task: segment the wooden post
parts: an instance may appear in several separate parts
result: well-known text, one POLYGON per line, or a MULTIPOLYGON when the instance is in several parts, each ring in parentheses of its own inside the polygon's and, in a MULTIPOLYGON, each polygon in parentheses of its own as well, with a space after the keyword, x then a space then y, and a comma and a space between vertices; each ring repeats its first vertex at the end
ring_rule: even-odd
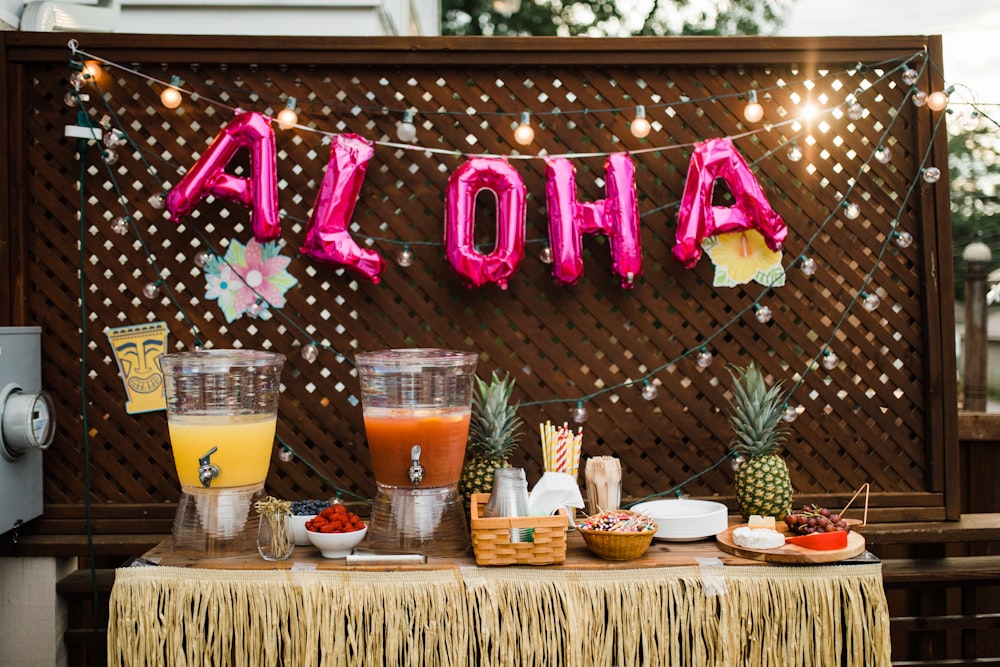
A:
POLYGON ((962 255, 965 266, 965 328, 963 352, 963 370, 964 402, 963 406, 965 411, 985 412, 987 403, 987 368, 986 279, 991 259, 991 252, 988 246, 981 241, 981 233, 977 233, 976 239, 965 248, 962 255))

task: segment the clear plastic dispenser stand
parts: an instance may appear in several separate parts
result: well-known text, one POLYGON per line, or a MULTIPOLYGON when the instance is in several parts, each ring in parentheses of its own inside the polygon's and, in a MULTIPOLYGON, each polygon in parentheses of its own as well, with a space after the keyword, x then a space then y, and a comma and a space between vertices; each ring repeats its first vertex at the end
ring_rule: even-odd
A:
POLYGON ((263 493, 274 442, 283 355, 261 351, 224 349, 167 354, 160 357, 165 382, 168 425, 174 461, 181 489, 172 535, 173 550, 197 557, 227 557, 255 553, 258 521, 252 505, 263 493))
POLYGON ((476 353, 447 350, 415 348, 377 351, 359 354, 356 359, 361 381, 363 415, 377 488, 368 534, 368 547, 377 550, 413 552, 439 556, 454 556, 467 554, 470 544, 466 519, 458 488, 468 435, 474 374, 477 358, 476 353))

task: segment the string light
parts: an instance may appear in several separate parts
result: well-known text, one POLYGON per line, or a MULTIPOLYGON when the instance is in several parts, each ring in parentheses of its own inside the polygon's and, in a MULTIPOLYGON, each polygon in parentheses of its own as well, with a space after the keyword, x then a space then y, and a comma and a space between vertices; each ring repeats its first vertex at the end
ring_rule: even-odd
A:
POLYGON ((833 370, 837 368, 840 362, 839 358, 833 351, 826 349, 823 353, 821 362, 823 367, 827 370, 833 370))
POLYGON ((303 359, 310 363, 312 363, 316 361, 318 357, 318 349, 316 345, 312 343, 310 343, 303 346, 301 351, 301 355, 303 359))
POLYGON ((914 240, 914 238, 912 234, 906 231, 901 232, 897 231, 893 233, 896 245, 900 248, 907 248, 911 246, 914 240))
POLYGON ((912 86, 918 81, 919 77, 918 71, 909 67, 903 71, 901 75, 901 79, 904 84, 908 86, 912 86))
MULTIPOLYGON (((524 145, 530 144, 534 139, 534 132, 530 125, 530 112, 521 112, 521 123, 515 132, 515 140, 524 145), (517 134, 523 127, 530 134, 528 139, 525 142, 518 138, 517 134)), ((713 358, 712 354, 703 346, 696 359, 699 367, 705 368, 712 364, 713 358)), ((862 292, 859 295, 866 310, 873 310, 879 306, 879 300, 877 296, 866 294, 862 292)), ((816 270, 816 262, 808 257, 800 256, 801 268, 804 275, 813 275, 816 270)), ((897 233, 893 232, 893 237, 896 243, 900 247, 907 247, 913 242, 913 236, 906 232, 897 233)), ((587 411, 582 401, 577 401, 576 407, 573 411, 574 422, 581 423, 587 419, 587 411)), ((800 160, 802 156, 801 151, 794 140, 789 142, 788 155, 790 161, 796 161, 800 160), (793 157, 795 151, 798 153, 798 157, 793 157)), ((153 208, 159 209, 163 208, 164 194, 156 194, 149 197, 149 201, 153 208)), ((643 397, 647 400, 653 400, 645 396, 651 392, 655 398, 656 387, 647 380, 643 380, 643 397)), ((794 408, 787 408, 785 417, 788 421, 792 421, 798 415, 798 411, 794 408), (792 414, 791 418, 787 417, 792 414)), ((405 121, 398 126, 397 133, 399 133, 402 127, 408 119, 412 121, 413 111, 407 110, 404 114, 403 119, 405 121)), ((159 283, 149 283, 144 290, 144 293, 152 287, 155 291, 151 299, 159 295, 159 283)), ((544 258, 548 254, 548 261, 551 261, 551 249, 546 245, 538 256, 545 261, 544 258)), ((759 320, 761 311, 768 312, 771 310, 766 306, 754 307, 755 314, 759 320)), ((825 368, 828 358, 827 352, 837 359, 836 355, 832 351, 826 350, 822 362, 825 368)), ((938 177, 940 177, 940 171, 933 167, 931 167, 926 170, 921 170, 927 182, 934 182, 927 179, 927 170, 938 171, 938 177)), ((850 211, 851 207, 857 208, 859 215, 860 211, 856 204, 844 204, 847 209, 846 215, 850 218, 850 211)), ((302 351, 304 358, 307 353, 307 349, 311 349, 317 352, 315 345, 310 344, 309 346, 304 346, 302 351)), ((641 117, 645 119, 645 109, 641 106, 637 107, 636 119, 640 117, 639 110, 642 110, 641 117)), ((751 91, 750 96, 750 103, 756 103, 756 91, 751 91)), ((266 305, 262 305, 258 302, 259 311, 262 314, 267 311, 266 305)), ((178 77, 172 77, 172 83, 179 84, 178 77)), ((761 106, 760 110, 761 114, 759 119, 763 117, 763 110, 761 106)), ((651 376, 662 369, 658 369, 649 375, 651 376)), ((684 353, 684 357, 691 352, 689 351, 684 353)), ((211 257, 206 253, 204 253, 206 257, 211 257)), ((591 395, 584 398, 587 399, 591 398, 591 395)), ((290 106, 295 106, 293 102, 290 106)), ((859 106, 864 112, 864 108, 859 106)), ((289 98, 291 101, 295 98, 289 98)), ((560 399, 561 402, 566 399, 560 399)), ((809 244, 806 245, 808 250, 809 244)))
POLYGON ((784 411, 782 418, 785 422, 790 423, 794 422, 798 416, 798 409, 792 406, 787 406, 784 411))
POLYGON ((922 177, 925 182, 931 184, 938 182, 941 176, 941 171, 937 167, 932 166, 922 169, 922 177))
POLYGON ((881 304, 880 298, 876 294, 861 292, 860 295, 863 307, 866 311, 871 312, 875 311, 881 304))
POLYGON ((298 116, 295 110, 296 102, 296 97, 288 97, 285 108, 278 113, 276 118, 279 129, 286 130, 295 127, 298 123, 298 116))
POLYGON ((289 463, 293 461, 295 457, 294 453, 289 447, 285 446, 280 446, 278 453, 278 457, 280 461, 285 463, 289 463))
POLYGON ((756 305, 755 303, 754 307, 756 320, 763 324, 767 324, 772 320, 773 316, 772 310, 766 305, 756 305))
POLYGON ((530 112, 525 111, 521 113, 520 122, 514 133, 514 139, 518 144, 526 146, 531 144, 534 140, 534 131, 530 123, 530 112))
POLYGON ((547 264, 552 264, 553 258, 551 248, 547 243, 539 253, 539 259, 542 263, 547 264))
POLYGON ((787 154, 788 159, 792 162, 799 162, 803 158, 803 154, 801 149, 798 145, 794 139, 790 142, 787 154))
POLYGON ((934 91, 928 96, 926 101, 929 108, 935 111, 940 111, 946 108, 949 102, 950 96, 954 91, 954 86, 950 86, 942 91, 934 91))
POLYGON ((408 143, 416 142, 417 130, 413 122, 414 118, 414 112, 408 109, 404 111, 402 120, 397 126, 397 137, 401 142, 408 143))
POLYGON ((146 284, 143 288, 142 292, 144 297, 148 299, 156 299, 160 294, 160 288, 158 282, 151 282, 146 284))
POLYGON ((913 93, 911 98, 912 104, 917 107, 923 107, 927 102, 927 93, 923 91, 917 91, 913 93))
POLYGON ((633 136, 637 138, 644 138, 648 136, 651 130, 651 126, 646 117, 645 107, 639 104, 636 108, 635 117, 630 125, 630 130, 633 136))
POLYGON ((196 267, 200 268, 204 268, 209 263, 211 259, 211 255, 209 252, 202 250, 194 255, 193 261, 196 267))
POLYGON ((889 148, 885 146, 880 145, 873 153, 874 158, 880 163, 885 164, 889 163, 891 160, 891 152, 889 148))
POLYGON ((847 106, 847 115, 850 120, 859 120, 863 118, 865 110, 863 105, 855 99, 847 106))
POLYGON ((751 123, 757 123, 763 118, 764 112, 763 107, 759 104, 756 91, 751 89, 748 94, 748 102, 743 111, 744 118, 751 123))
POLYGON ((129 226, 128 219, 123 216, 116 216, 111 223, 111 229, 115 234, 124 235, 129 232, 129 226))
POLYGON ((843 205, 844 209, 844 215, 846 219, 853 220, 857 219, 860 215, 860 207, 857 203, 845 201, 843 205))
POLYGON ((179 76, 172 76, 170 85, 163 90, 160 95, 161 103, 168 109, 175 109, 180 106, 182 99, 182 95, 179 89, 181 82, 179 76))
POLYGON ((414 261, 414 256, 409 246, 410 245, 404 245, 402 249, 397 256, 396 261, 399 266, 405 268, 411 267, 414 261))
POLYGON ((642 398, 647 401, 651 401, 658 397, 658 390, 655 385, 651 383, 647 380, 643 380, 643 387, 641 393, 642 398))

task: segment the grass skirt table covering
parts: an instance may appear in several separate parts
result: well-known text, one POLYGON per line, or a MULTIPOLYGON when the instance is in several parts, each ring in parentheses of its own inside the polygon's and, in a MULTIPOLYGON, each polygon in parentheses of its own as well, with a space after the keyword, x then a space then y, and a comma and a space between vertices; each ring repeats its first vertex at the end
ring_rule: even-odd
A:
POLYGON ((237 570, 160 566, 119 568, 111 597, 108 639, 110 665, 279 665, 296 666, 403 665, 632 666, 649 665, 876 666, 890 663, 889 617, 879 563, 823 566, 627 567, 570 570, 557 567, 477 567, 392 571, 332 570, 310 568, 237 570))

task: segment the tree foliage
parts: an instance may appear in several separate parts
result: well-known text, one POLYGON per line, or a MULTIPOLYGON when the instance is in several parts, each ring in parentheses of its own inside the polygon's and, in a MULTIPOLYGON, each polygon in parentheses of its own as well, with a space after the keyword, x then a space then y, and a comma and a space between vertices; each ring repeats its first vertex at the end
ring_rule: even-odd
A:
POLYGON ((573 36, 686 35, 750 35, 771 33, 777 29, 794 0, 719 0, 713 4, 694 0, 556 0, 521 0, 519 7, 511 12, 511 0, 442 0, 442 35, 573 36))

